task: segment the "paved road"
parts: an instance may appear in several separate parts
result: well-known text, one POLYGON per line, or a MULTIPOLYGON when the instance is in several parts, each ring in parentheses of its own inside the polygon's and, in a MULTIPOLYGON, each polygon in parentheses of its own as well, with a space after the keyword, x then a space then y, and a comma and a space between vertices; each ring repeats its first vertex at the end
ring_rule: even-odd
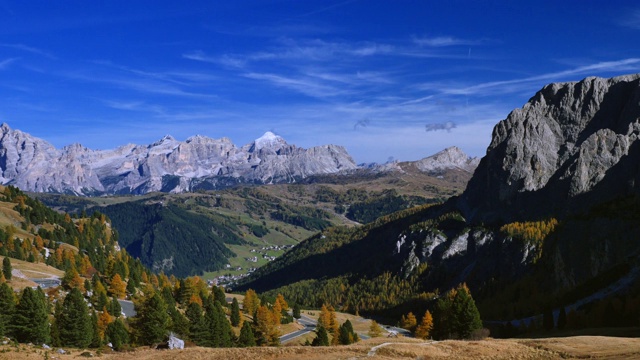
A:
POLYGON ((137 314, 134 308, 133 302, 132 302, 128 300, 118 300, 121 306, 122 310, 126 317, 133 317, 137 314))
POLYGON ((390 335, 394 333, 400 335, 402 335, 406 337, 412 337, 412 336, 411 332, 405 329, 397 327, 390 326, 386 326, 385 324, 384 329, 387 330, 390 334, 390 335))
POLYGON ((300 319, 297 320, 298 323, 304 326, 304 328, 300 330, 284 335, 280 337, 280 342, 282 343, 286 342, 303 335, 314 331, 316 327, 317 323, 316 321, 306 316, 302 315, 300 319))
POLYGON ((60 279, 51 278, 47 279, 41 279, 32 278, 28 280, 30 280, 34 282, 43 289, 60 286, 62 284, 61 283, 60 279))

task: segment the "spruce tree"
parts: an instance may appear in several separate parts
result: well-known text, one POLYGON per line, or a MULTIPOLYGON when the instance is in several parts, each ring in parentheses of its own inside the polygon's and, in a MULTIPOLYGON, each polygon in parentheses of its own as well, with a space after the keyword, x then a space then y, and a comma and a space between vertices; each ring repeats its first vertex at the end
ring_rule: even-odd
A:
POLYGON ((192 303, 186 308, 185 315, 189 322, 189 338, 193 341, 199 345, 201 344, 205 335, 206 329, 202 312, 202 307, 197 303, 192 303))
POLYGON ((50 337, 51 335, 51 345, 58 347, 62 346, 60 339, 59 330, 59 325, 60 319, 62 315, 62 306, 63 300, 59 300, 55 302, 54 313, 54 317, 51 326, 50 337))
POLYGON ((147 298, 138 312, 138 318, 136 322, 138 330, 138 335, 141 343, 148 345, 161 342, 166 338, 169 324, 169 317, 167 313, 167 309, 163 299, 159 294, 153 292, 153 295, 147 298))
POLYGON ((235 327, 239 326, 241 318, 240 315, 240 311, 239 304, 236 298, 234 297, 232 301, 231 308, 231 313, 230 317, 231 325, 235 327))
POLYGON ((301 309, 299 304, 297 303, 295 303, 293 308, 293 312, 292 314, 294 318, 299 319, 301 318, 301 309))
POLYGON ((347 319, 339 328, 338 335, 337 333, 338 339, 338 343, 342 345, 348 345, 356 342, 357 336, 354 331, 351 322, 347 319))
POLYGON ((214 285, 212 288, 212 293, 214 297, 214 300, 218 302, 223 306, 227 306, 226 297, 224 290, 220 287, 214 285))
POLYGON ((454 293, 450 291, 437 300, 434 310, 434 317, 433 338, 437 340, 442 340, 447 339, 451 337, 452 310, 452 303, 453 297, 450 295, 454 293))
POLYGON ((5 256, 3 260, 3 266, 2 271, 7 281, 12 279, 12 268, 10 258, 5 256))
POLYGON ((127 281, 126 292, 131 295, 135 295, 136 293, 136 288, 135 283, 130 277, 128 283, 127 281))
POLYGON ((328 334, 324 326, 319 326, 316 331, 317 335, 315 339, 313 340, 311 345, 314 346, 329 346, 329 343, 328 334))
POLYGON ((130 340, 129 334, 122 320, 118 318, 113 322, 108 325, 106 332, 106 336, 108 340, 113 346, 114 350, 118 351, 122 350, 124 346, 128 344, 130 340))
POLYGON ((82 294, 78 288, 72 288, 65 298, 62 307, 62 312, 60 318, 56 321, 60 338, 61 346, 70 346, 80 348, 85 348, 90 345, 93 335, 91 320, 89 315, 87 306, 85 302, 82 294))
POLYGON ((108 310, 110 314, 117 318, 121 316, 122 310, 121 306, 118 300, 115 296, 113 296, 110 302, 108 310))
POLYGON ((245 321, 242 326, 238 340, 238 346, 241 347, 249 347, 256 346, 256 343, 252 328, 249 322, 245 321))
POLYGON ((102 339, 100 338, 100 334, 98 324, 98 316, 95 310, 91 310, 91 319, 92 337, 90 345, 90 347, 95 348, 102 346, 102 339))
POLYGON ((168 312, 171 320, 170 325, 170 330, 179 336, 184 337, 189 334, 189 329, 190 323, 188 319, 177 310, 175 306, 173 307, 169 307, 168 312))
POLYGON ((12 318, 12 333, 19 342, 30 342, 36 344, 48 343, 50 340, 49 314, 48 303, 42 290, 39 286, 36 291, 28 287, 23 290, 23 291, 12 318))
POLYGON ((469 338, 472 332, 482 328, 482 324, 479 312, 471 295, 467 287, 463 284, 457 288, 456 294, 451 305, 453 317, 451 327, 453 331, 459 338, 464 339, 469 338))
POLYGON ((4 330, 4 335, 9 335, 11 332, 11 319, 13 315, 16 305, 16 300, 14 292, 8 284, 2 283, 0 286, 0 323, 2 323, 4 330))

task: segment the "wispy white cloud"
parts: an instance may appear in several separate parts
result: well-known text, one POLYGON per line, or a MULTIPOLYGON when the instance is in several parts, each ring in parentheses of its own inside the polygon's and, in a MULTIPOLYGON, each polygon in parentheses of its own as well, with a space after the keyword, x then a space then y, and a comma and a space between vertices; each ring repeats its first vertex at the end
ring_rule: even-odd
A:
MULTIPOLYGON (((438 82, 423 83, 417 86, 423 90, 432 91, 436 93, 448 95, 482 95, 486 96, 504 93, 531 92, 532 88, 536 90, 542 86, 549 82, 564 81, 569 78, 581 75, 592 75, 595 73, 608 73, 635 72, 640 70, 640 58, 630 58, 612 61, 607 61, 584 65, 561 71, 553 72, 522 78, 508 80, 487 82, 471 85, 454 84, 438 82)), ((406 103, 414 103, 429 100, 434 96, 432 94, 427 96, 407 101, 406 103)))
POLYGON ((56 59, 56 57, 50 53, 46 51, 33 47, 22 44, 0 44, 0 47, 11 48, 39 55, 46 57, 50 59, 56 59))
POLYGON ((295 91, 304 94, 314 97, 323 98, 345 94, 346 91, 330 85, 309 78, 295 77, 289 77, 275 74, 265 73, 247 73, 243 75, 247 78, 266 81, 280 87, 287 88, 295 91))
POLYGON ((463 39, 452 36, 437 36, 435 37, 414 37, 413 42, 419 46, 432 47, 442 47, 464 45, 476 45, 482 42, 478 40, 463 39))
POLYGON ((9 58, 1 61, 0 62, 0 70, 3 70, 9 67, 8 66, 20 58, 9 58))
POLYGON ((619 24, 625 27, 636 29, 640 29, 640 9, 636 9, 627 13, 619 22, 619 24))

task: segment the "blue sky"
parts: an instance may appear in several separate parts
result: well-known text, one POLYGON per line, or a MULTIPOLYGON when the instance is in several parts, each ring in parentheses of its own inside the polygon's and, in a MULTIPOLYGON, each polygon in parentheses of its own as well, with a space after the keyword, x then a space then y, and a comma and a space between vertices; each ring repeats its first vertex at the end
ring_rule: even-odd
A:
POLYGON ((455 144, 475 157, 484 155, 493 126, 549 82, 579 80, 591 75, 608 77, 640 71, 640 6, 634 1, 379 1, 373 0, 329 1, 268 1, 0 1, 0 121, 49 141, 58 147, 77 142, 94 149, 108 149, 127 143, 148 144, 169 133, 181 141, 197 133, 215 138, 228 137, 240 146, 270 130, 282 136, 290 143, 305 147, 330 143, 344 145, 358 162, 419 159, 455 144))

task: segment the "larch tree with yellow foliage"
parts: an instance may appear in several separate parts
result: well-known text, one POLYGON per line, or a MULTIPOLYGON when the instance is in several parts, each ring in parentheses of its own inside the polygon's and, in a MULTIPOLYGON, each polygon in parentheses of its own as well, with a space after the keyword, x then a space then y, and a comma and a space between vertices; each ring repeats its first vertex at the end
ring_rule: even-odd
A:
POLYGON ((109 287, 109 293, 114 296, 115 296, 120 299, 124 299, 126 292, 126 283, 121 279, 120 275, 116 273, 111 280, 111 283, 109 287))
POLYGON ((249 315, 253 316, 253 315, 256 311, 260 305, 260 300, 257 295, 255 291, 251 289, 249 289, 245 292, 245 296, 243 302, 243 311, 249 315))
POLYGON ((415 316, 412 312, 409 312, 406 316, 402 315, 400 323, 400 327, 410 331, 413 332, 416 328, 417 324, 417 320, 415 316))
POLYGON ((415 334, 416 338, 427 339, 431 336, 431 332, 433 328, 433 318, 429 310, 427 310, 421 321, 420 325, 416 328, 415 334))

